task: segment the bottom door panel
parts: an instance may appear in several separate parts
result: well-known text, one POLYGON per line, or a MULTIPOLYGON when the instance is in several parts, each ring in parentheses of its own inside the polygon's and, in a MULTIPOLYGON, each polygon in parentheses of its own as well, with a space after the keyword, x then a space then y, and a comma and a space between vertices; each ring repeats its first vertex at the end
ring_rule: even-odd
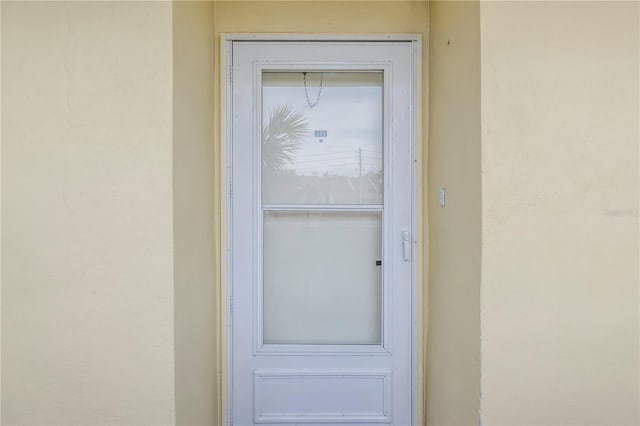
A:
POLYGON ((254 416, 254 423, 316 423, 320 422, 343 423, 391 423, 391 372, 387 370, 357 370, 258 370, 254 372, 254 393, 255 397, 254 416))

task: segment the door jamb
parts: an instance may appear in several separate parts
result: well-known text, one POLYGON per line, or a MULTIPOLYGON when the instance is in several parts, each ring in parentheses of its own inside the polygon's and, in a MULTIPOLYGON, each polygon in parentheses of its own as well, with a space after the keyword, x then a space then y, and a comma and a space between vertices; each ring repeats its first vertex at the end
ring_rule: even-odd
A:
POLYGON ((426 312, 426 306, 419 302, 418 279, 419 264, 421 260, 418 256, 418 242, 423 243, 419 232, 422 228, 420 197, 417 191, 423 186, 418 179, 418 171, 423 170, 420 155, 422 119, 422 34, 358 34, 246 33, 220 33, 220 104, 221 170, 220 181, 222 212, 220 223, 221 239, 221 276, 219 325, 218 330, 221 360, 219 364, 220 372, 219 388, 223 422, 227 425, 233 425, 232 411, 233 383, 233 338, 232 319, 233 291, 231 271, 232 240, 231 236, 232 222, 231 202, 233 191, 231 179, 232 173, 232 50, 234 41, 336 41, 355 42, 359 41, 382 42, 398 41, 411 42, 412 47, 411 70, 411 84, 414 89, 410 99, 411 104, 410 131, 411 137, 410 146, 412 163, 411 170, 411 205, 412 246, 411 291, 412 303, 411 358, 411 368, 412 416, 414 424, 419 424, 418 414, 418 405, 423 407, 421 415, 424 415, 424 404, 418 404, 418 383, 422 383, 422 396, 426 385, 426 379, 420 380, 418 376, 419 369, 418 358, 425 359, 424 344, 420 345, 419 332, 424 335, 423 325, 417 321, 423 317, 418 309, 426 312))

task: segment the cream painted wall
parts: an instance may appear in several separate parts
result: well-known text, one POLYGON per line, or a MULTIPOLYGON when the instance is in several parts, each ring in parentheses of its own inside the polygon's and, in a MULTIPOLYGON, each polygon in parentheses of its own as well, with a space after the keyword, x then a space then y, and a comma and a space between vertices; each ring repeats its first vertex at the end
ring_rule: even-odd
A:
POLYGON ((431 425, 478 425, 480 402, 480 270, 481 244, 480 129, 480 10, 478 2, 457 2, 445 1, 430 3, 429 112, 429 159, 427 180, 429 191, 428 207, 429 221, 429 304, 426 381, 427 385, 427 423, 431 425), (446 188, 446 202, 444 207, 438 206, 438 192, 440 188, 446 188))
POLYGON ((156 2, 2 2, 2 423, 6 425, 29 424, 90 425, 173 424, 174 416, 172 184, 172 74, 171 3, 156 2))
POLYGON ((431 67, 427 67, 429 8, 423 1, 275 2, 220 1, 210 3, 116 2, 2 2, 1 150, 2 416, 3 424, 173 424, 221 424, 225 394, 226 337, 224 332, 221 194, 220 55, 212 50, 225 32, 423 33, 423 141, 427 141, 427 117, 431 119, 428 151, 422 148, 423 204, 428 202, 430 235, 427 240, 427 208, 423 209, 422 274, 430 283, 428 365, 421 365, 420 376, 427 375, 428 424, 476 424, 479 404, 484 424, 635 424, 639 423, 638 277, 639 3, 433 3, 431 67), (479 374, 478 341, 481 307, 482 401, 477 400, 479 374), (436 206, 438 187, 448 188, 446 208, 436 206), (427 86, 433 93, 427 109, 427 86))
POLYGON ((173 155, 174 235, 175 359, 176 425, 213 425, 217 423, 220 381, 220 360, 217 328, 220 324, 216 283, 219 279, 220 237, 219 171, 216 154, 221 151, 214 143, 215 128, 214 57, 214 8, 212 2, 192 1, 173 2, 173 155))
POLYGON ((639 138, 639 2, 481 2, 482 98, 482 414, 484 425, 597 424, 639 424, 639 293, 638 144, 639 138))

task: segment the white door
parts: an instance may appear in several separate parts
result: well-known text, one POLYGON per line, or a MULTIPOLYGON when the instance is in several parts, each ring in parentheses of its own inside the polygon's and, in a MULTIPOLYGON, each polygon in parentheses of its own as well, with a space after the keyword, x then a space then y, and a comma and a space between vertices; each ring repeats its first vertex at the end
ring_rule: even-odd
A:
POLYGON ((412 425, 414 394, 413 320, 415 314, 412 258, 414 250, 413 196, 415 117, 415 63, 418 41, 235 41, 230 42, 232 62, 231 93, 231 244, 230 299, 231 313, 230 405, 229 422, 234 425, 273 424, 381 424, 412 425))

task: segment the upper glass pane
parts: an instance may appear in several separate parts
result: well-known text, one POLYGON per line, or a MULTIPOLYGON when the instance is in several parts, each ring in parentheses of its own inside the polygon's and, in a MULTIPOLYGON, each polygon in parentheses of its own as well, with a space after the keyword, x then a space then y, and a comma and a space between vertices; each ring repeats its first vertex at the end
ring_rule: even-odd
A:
POLYGON ((366 72, 263 72, 262 104, 262 202, 269 204, 383 204, 383 71, 366 72))

